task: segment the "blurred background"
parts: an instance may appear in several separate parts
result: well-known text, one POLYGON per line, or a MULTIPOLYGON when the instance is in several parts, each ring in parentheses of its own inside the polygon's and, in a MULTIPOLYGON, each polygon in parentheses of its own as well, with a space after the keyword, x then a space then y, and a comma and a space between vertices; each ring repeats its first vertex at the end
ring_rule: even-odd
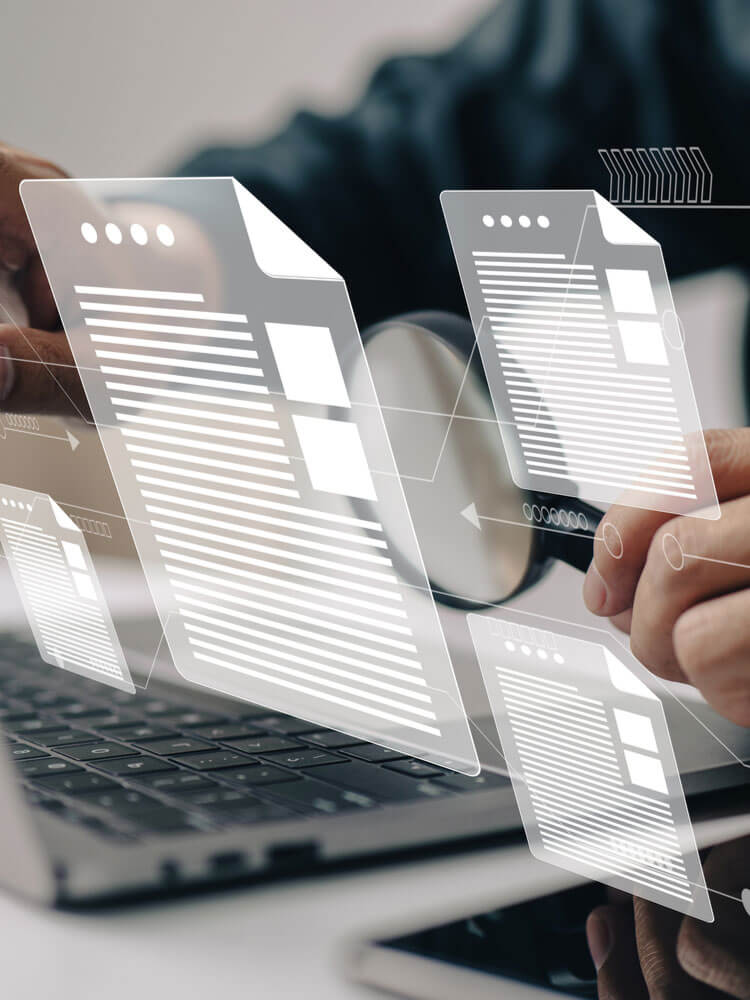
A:
POLYGON ((165 170, 204 141, 261 138, 277 129, 300 105, 329 112, 346 108, 363 88, 372 70, 390 53, 442 49, 492 5, 488 0, 379 0, 375 3, 346 0, 214 0, 129 0, 125 3, 114 0, 17 0, 3 6, 0 93, 5 94, 0 124, 1 140, 47 156, 78 176, 144 176, 165 170))

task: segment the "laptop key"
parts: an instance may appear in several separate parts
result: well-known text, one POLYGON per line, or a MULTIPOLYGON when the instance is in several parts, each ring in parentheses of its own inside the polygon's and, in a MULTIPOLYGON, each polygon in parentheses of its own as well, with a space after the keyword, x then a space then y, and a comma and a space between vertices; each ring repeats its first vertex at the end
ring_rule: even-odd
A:
POLYGON ((90 733, 68 727, 62 729, 58 729, 47 732, 35 734, 29 734, 26 738, 40 746, 57 748, 69 745, 73 745, 96 741, 97 737, 90 733))
POLYGON ((164 715, 175 714, 185 709, 171 702, 159 699, 150 699, 140 703, 139 708, 143 714, 153 717, 159 717, 164 715))
POLYGON ((36 709, 28 707, 7 706, 0 708, 0 723, 4 728, 8 728, 11 723, 34 719, 37 713, 36 709))
POLYGON ((359 739, 335 731, 327 730, 323 730, 315 732, 306 733, 301 737, 305 741, 329 749, 338 749, 343 747, 356 746, 362 744, 359 739))
POLYGON ((196 828, 190 817, 179 807, 167 806, 157 799, 139 792, 129 791, 111 793, 105 792, 100 795, 90 796, 81 801, 112 813, 140 828, 155 832, 169 832, 194 829, 196 828))
POLYGON ((111 779, 92 772, 81 771, 80 773, 70 774, 65 773, 40 776, 34 779, 34 785, 40 787, 56 791, 61 794, 78 796, 120 787, 111 779))
POLYGON ((154 724, 122 724, 114 726, 105 726, 101 727, 108 735, 127 742, 137 742, 142 740, 175 737, 179 735, 176 731, 154 724))
POLYGON ((255 724, 260 727, 271 729, 289 735, 294 735, 317 730, 321 727, 319 726, 294 717, 282 715, 265 715, 254 720, 255 724))
POLYGON ((105 711, 92 716, 86 716, 84 724, 96 730, 105 729, 109 726, 119 725, 123 725, 128 723, 133 724, 138 721, 138 715, 135 713, 125 713, 121 712, 115 713, 105 711))
POLYGON ((180 727, 189 727, 210 724, 217 724, 226 721, 225 717, 210 713, 193 710, 183 711, 169 716, 168 720, 170 724, 180 727))
POLYGON ((64 755, 73 759, 94 763, 101 760, 119 757, 137 756, 139 754, 136 750, 118 743, 101 740, 93 744, 65 748, 64 755))
POLYGON ((315 777, 338 786, 359 791, 381 802, 395 802, 412 800, 421 796, 416 783, 412 778, 375 766, 359 762, 350 761, 326 765, 316 768, 315 777))
POLYGON ((120 776, 124 778, 137 776, 141 774, 160 772, 170 772, 176 770, 169 762, 153 757, 144 755, 136 757, 119 757, 114 759, 99 761, 96 766, 106 773, 120 776))
POLYGON ((206 829, 210 821, 193 817, 176 807, 162 805, 157 809, 151 809, 140 814, 126 817, 131 823, 145 832, 157 834, 164 833, 195 832, 206 829))
POLYGON ((406 759, 407 760, 384 764, 385 768, 399 773, 408 775, 419 778, 429 778, 444 775, 445 771, 442 769, 422 762, 418 760, 406 759))
POLYGON ((402 759, 406 756, 403 753, 373 744, 363 744, 359 746, 348 748, 345 752, 347 756, 353 756, 359 759, 375 763, 379 763, 398 759, 402 759))
POLYGON ((38 748, 23 744, 18 743, 10 746, 9 751, 10 756, 16 760, 25 760, 49 758, 51 755, 38 748))
POLYGON ((290 811, 274 803, 266 803, 241 791, 230 789, 216 788, 212 790, 195 792, 181 797, 184 802, 207 813, 213 818, 225 821, 242 819, 247 823, 286 817, 290 811))
POLYGON ((180 763, 198 771, 240 767, 245 764, 254 763, 253 759, 246 755, 229 750, 217 750, 203 753, 184 754, 180 756, 180 763))
POLYGON ((375 807, 377 803, 372 798, 350 790, 339 789, 312 778, 303 779, 283 784, 277 789, 270 789, 273 795, 296 808, 302 807, 302 811, 308 812, 312 810, 330 815, 334 815, 341 812, 375 807))
POLYGON ((82 772, 84 770, 69 762, 56 757, 51 757, 45 759, 19 762, 17 766, 18 770, 24 777, 31 778, 35 778, 46 775, 53 774, 82 772))
POLYGON ((39 689, 27 697, 30 702, 38 707, 56 710, 61 709, 75 703, 76 699, 65 695, 58 691, 53 689, 39 689))
POLYGON ((100 716, 106 714, 106 707, 100 704, 94 705, 84 702, 76 702, 59 710, 55 708, 55 713, 62 718, 82 718, 100 716))
POLYGON ((299 776, 289 771, 274 766, 258 764, 257 765, 240 768, 235 768, 217 774, 222 780, 241 785, 257 786, 270 785, 286 782, 299 780, 299 776))
POLYGON ((241 723, 228 723, 224 724, 213 724, 190 727, 191 734, 212 740, 225 741, 232 739, 253 737, 264 734, 262 730, 250 725, 241 723))
POLYGON ((135 813, 161 806, 163 802, 147 793, 116 786, 114 789, 107 789, 90 794, 86 798, 86 804, 111 811, 120 815, 135 813))
POLYGON ((308 748, 300 748, 302 749, 264 755, 269 762, 295 768, 305 768, 333 763, 343 759, 338 755, 329 753, 323 750, 308 748))
POLYGON ((294 740, 291 740, 281 737, 267 735, 254 738, 236 739, 230 739, 226 741, 235 749, 251 753, 266 753, 298 749, 302 749, 302 744, 294 740))
POLYGON ((436 780, 436 784, 458 791, 485 790, 489 788, 496 788, 509 787, 511 783, 509 777, 504 775, 485 772, 476 776, 470 776, 458 773, 446 774, 436 780))
POLYGON ((130 776, 139 784, 151 788, 164 794, 179 796, 184 792, 190 792, 200 789, 204 790, 217 787, 215 782, 198 773, 173 770, 172 772, 144 773, 130 776))
POLYGON ((51 731, 60 727, 61 722, 50 719, 44 719, 36 717, 17 721, 4 722, 1 727, 8 731, 20 735, 32 734, 39 732, 51 731))
POLYGON ((212 744, 200 739, 178 735, 174 737, 158 740, 134 741, 141 748, 159 756, 175 756, 194 751, 209 751, 216 748, 212 744))

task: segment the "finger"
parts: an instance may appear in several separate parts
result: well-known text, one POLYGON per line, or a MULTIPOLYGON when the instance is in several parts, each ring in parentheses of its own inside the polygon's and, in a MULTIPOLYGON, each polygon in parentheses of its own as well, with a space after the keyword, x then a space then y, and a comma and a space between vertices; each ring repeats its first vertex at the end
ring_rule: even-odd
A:
POLYGON ((750 882, 750 838, 746 837, 714 848, 709 854, 704 866, 704 873, 708 887, 719 891, 712 896, 716 919, 712 924, 686 917, 678 935, 677 954, 681 966, 693 977, 738 1000, 750 1000, 750 950, 748 946, 748 915, 736 899, 750 882))
POLYGON ((697 981, 682 968, 677 957, 677 939, 682 921, 682 915, 670 909, 637 897, 634 902, 636 940, 641 971, 647 986, 649 997, 660 1000, 717 1000, 716 991, 697 981))
POLYGON ((750 591, 744 590, 695 605, 679 617, 673 631, 673 641, 677 660, 684 675, 703 695, 712 707, 724 717, 742 726, 750 726, 750 607, 750 591))
POLYGON ((53 177, 60 178, 61 172, 50 163, 4 145, 0 145, 0 265, 9 270, 16 271, 24 267, 36 252, 34 240, 19 194, 19 185, 24 178, 30 176, 37 178, 53 177))
POLYGON ((40 258, 36 256, 31 258, 24 270, 18 275, 17 286, 23 301, 27 308, 29 316, 28 324, 33 328, 52 331, 59 330, 61 325, 56 304, 43 267, 40 258))
MULTIPOLYGON (((623 505, 614 505, 607 513, 597 529, 593 561, 584 583, 584 600, 588 609, 593 613, 609 617, 616 615, 632 606, 637 582, 646 560, 653 536, 657 529, 674 518, 668 513, 640 509, 623 505)), ((705 431, 705 442, 719 500, 728 500, 750 492, 750 428, 705 431)))
POLYGON ((599 1000, 648 1000, 648 995, 643 977, 640 970, 635 939, 632 903, 621 905, 608 904, 596 908, 589 916, 586 923, 587 939, 593 962, 597 970, 597 984, 599 1000))
POLYGON ((722 503, 722 517, 718 522, 684 516, 669 522, 656 532, 637 586, 633 606, 631 648, 640 661, 655 673, 668 679, 685 680, 674 648, 673 629, 679 617, 694 604, 750 585, 750 542, 745 529, 750 511, 750 497, 722 503))
POLYGON ((76 415, 90 420, 90 413, 81 381, 65 334, 4 325, 0 325, 0 405, 8 411, 76 415))
POLYGON ((611 623, 620 631, 626 634, 630 633, 632 625, 632 618, 633 612, 631 608, 614 616, 610 619, 611 623))

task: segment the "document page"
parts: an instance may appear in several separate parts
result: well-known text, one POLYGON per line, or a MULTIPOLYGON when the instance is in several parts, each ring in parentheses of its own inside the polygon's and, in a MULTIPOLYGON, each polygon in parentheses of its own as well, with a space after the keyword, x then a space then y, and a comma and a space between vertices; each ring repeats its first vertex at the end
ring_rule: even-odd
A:
POLYGON ((48 495, 7 485, 0 485, 0 534, 7 559, 41 658, 48 663, 132 693, 135 689, 82 531, 48 495))
POLYGON ((242 186, 225 178, 147 182, 32 182, 23 186, 23 197, 177 669, 196 683, 469 773, 479 771, 473 742, 426 576, 407 586, 398 573, 378 513, 384 503, 399 514, 402 534, 399 545, 414 566, 423 565, 387 436, 371 379, 352 393, 346 377, 363 350, 343 280, 242 186), (159 224, 150 231, 134 221, 128 205, 137 201, 178 207, 184 222, 159 224))
POLYGON ((442 194, 443 207, 492 398, 514 478, 519 487, 576 496, 607 504, 615 501, 649 509, 718 518, 718 506, 685 353, 683 331, 675 310, 660 245, 621 212, 594 191, 449 191, 442 194))
POLYGON ((531 853, 541 860, 707 921, 713 917, 662 703, 641 678, 647 671, 604 631, 555 623, 555 632, 546 627, 545 618, 505 611, 500 617, 467 616, 531 853))

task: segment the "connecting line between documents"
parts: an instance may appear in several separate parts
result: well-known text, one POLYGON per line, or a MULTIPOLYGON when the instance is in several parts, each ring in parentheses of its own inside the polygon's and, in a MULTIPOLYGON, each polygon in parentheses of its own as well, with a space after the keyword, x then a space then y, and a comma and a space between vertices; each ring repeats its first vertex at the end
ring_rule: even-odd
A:
POLYGON ((134 687, 138 690, 146 691, 157 662, 163 643, 166 637, 166 631, 173 613, 174 612, 170 612, 164 625, 157 645, 151 665, 143 685, 133 683, 134 687))

